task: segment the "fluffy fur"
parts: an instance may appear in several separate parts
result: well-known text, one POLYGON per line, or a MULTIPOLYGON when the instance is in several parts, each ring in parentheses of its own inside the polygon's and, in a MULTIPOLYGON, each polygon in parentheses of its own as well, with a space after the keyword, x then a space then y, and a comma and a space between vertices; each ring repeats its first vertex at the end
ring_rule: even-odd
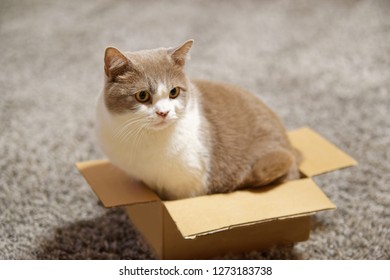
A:
POLYGON ((163 48, 154 50, 122 53, 114 48, 107 48, 105 55, 105 87, 98 101, 97 114, 97 133, 102 149, 111 161, 130 175, 144 182, 164 199, 176 199, 221 192, 227 192, 246 187, 262 186, 280 180, 298 178, 297 159, 286 136, 284 128, 277 116, 255 96, 236 86, 206 81, 190 81, 185 74, 184 69, 186 57, 193 43, 190 39, 178 48, 163 48), (172 95, 178 91, 178 96, 172 95))

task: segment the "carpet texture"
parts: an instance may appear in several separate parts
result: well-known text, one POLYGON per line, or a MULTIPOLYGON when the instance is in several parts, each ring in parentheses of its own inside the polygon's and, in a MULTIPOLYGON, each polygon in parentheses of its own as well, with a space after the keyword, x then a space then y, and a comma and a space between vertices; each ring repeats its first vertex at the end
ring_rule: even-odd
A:
POLYGON ((189 38, 196 39, 187 71, 192 77, 226 81, 240 85, 257 94, 280 115, 289 130, 307 125, 315 129, 358 161, 359 166, 319 176, 315 180, 338 207, 336 211, 319 214, 313 219, 311 237, 307 242, 237 255, 219 256, 228 259, 390 259, 390 1, 200 1, 73 1, 23 1, 1 0, 0 5, 0 214, 0 259, 151 259, 153 255, 122 210, 105 210, 74 167, 74 162, 102 158, 93 135, 95 100, 103 85, 103 54, 106 46, 113 45, 122 50, 133 50, 177 45, 189 38))

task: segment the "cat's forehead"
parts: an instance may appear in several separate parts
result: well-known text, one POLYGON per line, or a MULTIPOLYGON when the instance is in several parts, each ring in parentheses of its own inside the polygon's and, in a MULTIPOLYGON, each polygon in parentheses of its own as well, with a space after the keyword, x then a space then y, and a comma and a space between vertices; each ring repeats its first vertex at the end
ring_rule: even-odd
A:
MULTIPOLYGON (((146 81, 150 84, 155 84, 159 82, 164 82, 168 83, 177 82, 181 83, 185 78, 183 68, 176 65, 169 54, 167 49, 160 48, 162 49, 146 50, 134 52, 128 52, 124 53, 131 63, 135 71, 136 75, 131 78, 130 80, 134 82, 135 80, 139 82, 146 81)), ((129 80, 126 77, 129 75, 124 75, 125 80, 129 80)))
POLYGON ((160 70, 172 68, 174 65, 168 54, 167 49, 160 48, 162 49, 146 50, 139 51, 133 52, 127 52, 125 53, 132 63, 136 68, 140 68, 145 71, 157 70, 162 69, 160 70))

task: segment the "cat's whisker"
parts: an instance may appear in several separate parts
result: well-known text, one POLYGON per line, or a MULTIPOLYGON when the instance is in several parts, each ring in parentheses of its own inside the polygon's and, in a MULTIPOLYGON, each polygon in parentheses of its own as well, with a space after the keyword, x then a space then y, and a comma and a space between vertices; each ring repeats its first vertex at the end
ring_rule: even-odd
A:
POLYGON ((123 143, 127 141, 131 137, 136 134, 136 132, 138 129, 138 127, 126 127, 128 128, 124 130, 122 134, 118 137, 119 143, 123 143))
POLYGON ((131 132, 134 128, 130 125, 129 126, 125 126, 120 129, 120 130, 113 136, 119 140, 119 143, 122 143, 123 141, 123 140, 127 134, 131 132))
POLYGON ((130 131, 133 130, 138 127, 142 123, 142 119, 140 118, 138 119, 133 119, 130 121, 128 121, 125 123, 114 132, 114 137, 120 139, 125 138, 127 137, 123 137, 130 131))
POLYGON ((127 126, 131 126, 131 125, 135 124, 141 120, 143 118, 139 118, 135 119, 130 119, 125 122, 119 127, 114 131, 114 134, 115 136, 120 133, 125 129, 126 129, 127 126))
POLYGON ((132 159, 134 155, 135 152, 136 154, 136 147, 138 147, 140 140, 145 132, 146 124, 142 125, 144 126, 141 126, 136 130, 135 131, 133 139, 133 146, 134 148, 130 150, 130 158, 132 159))
POLYGON ((132 122, 126 126, 123 127, 121 131, 121 133, 118 137, 120 143, 127 142, 130 140, 130 136, 131 137, 135 139, 142 129, 143 131, 146 126, 147 128, 148 123, 145 124, 145 121, 141 119, 137 119, 139 120, 132 122))

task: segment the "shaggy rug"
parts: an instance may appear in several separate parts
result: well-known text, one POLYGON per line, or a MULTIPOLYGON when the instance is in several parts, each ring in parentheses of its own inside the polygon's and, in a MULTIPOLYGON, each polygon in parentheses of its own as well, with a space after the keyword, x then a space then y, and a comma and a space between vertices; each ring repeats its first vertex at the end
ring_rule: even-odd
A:
POLYGON ((226 259, 390 259, 390 2, 386 1, 208 1, 118 1, 99 0, 95 1, 1 0, 0 5, 0 214, 0 259, 151 259, 153 255, 122 210, 105 210, 73 165, 78 161, 103 158, 93 134, 95 102, 103 84, 103 54, 106 46, 113 45, 122 50, 135 50, 177 45, 189 38, 196 39, 187 69, 191 77, 204 78, 235 83, 257 94, 280 115, 288 129, 309 125, 358 161, 359 166, 319 176, 315 180, 337 206, 338 210, 315 215, 310 240, 292 246, 281 246, 258 252, 220 256, 226 259))

